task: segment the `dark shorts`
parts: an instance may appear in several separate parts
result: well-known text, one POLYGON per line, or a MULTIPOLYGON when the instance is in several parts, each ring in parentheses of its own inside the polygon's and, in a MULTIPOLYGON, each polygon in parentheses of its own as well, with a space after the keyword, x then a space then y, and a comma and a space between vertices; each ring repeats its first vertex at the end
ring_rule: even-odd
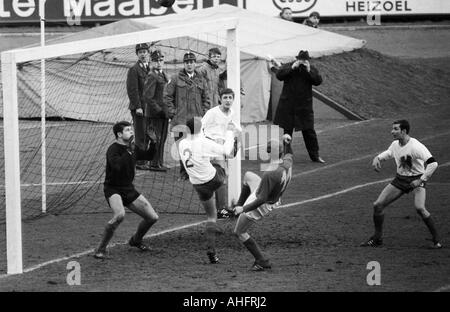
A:
MULTIPOLYGON (((411 192, 414 188, 410 185, 411 182, 421 177, 421 175, 413 176, 402 176, 397 174, 395 178, 392 180, 390 184, 397 188, 401 190, 402 192, 407 193, 411 192)), ((424 182, 418 187, 422 187, 425 188, 425 182, 424 182)))
POLYGON ((224 169, 218 165, 217 164, 213 164, 214 168, 216 169, 216 173, 213 179, 212 179, 208 182, 201 184, 193 184, 194 189, 195 189, 198 194, 199 198, 201 201, 205 201, 209 200, 213 196, 215 191, 221 186, 224 184, 226 175, 224 169))
POLYGON ((136 191, 136 190, 133 185, 129 186, 116 186, 104 185, 104 194, 107 200, 108 204, 109 204, 109 200, 108 200, 112 195, 117 194, 122 198, 123 206, 127 206, 136 200, 140 195, 140 193, 136 191))

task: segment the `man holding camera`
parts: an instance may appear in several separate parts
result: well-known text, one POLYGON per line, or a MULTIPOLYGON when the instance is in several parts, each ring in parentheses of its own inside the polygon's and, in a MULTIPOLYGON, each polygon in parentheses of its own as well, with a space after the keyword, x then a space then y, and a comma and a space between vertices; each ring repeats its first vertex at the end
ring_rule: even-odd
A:
POLYGON ((310 158, 313 162, 326 163, 319 155, 319 149, 317 137, 314 127, 314 118, 312 92, 312 86, 319 86, 322 82, 322 78, 317 69, 309 63, 310 58, 308 51, 301 50, 297 56, 295 61, 281 65, 276 71, 276 78, 284 82, 282 91, 275 115, 274 124, 278 125, 284 130, 284 134, 288 134, 293 137, 293 131, 302 131, 303 138, 310 158))

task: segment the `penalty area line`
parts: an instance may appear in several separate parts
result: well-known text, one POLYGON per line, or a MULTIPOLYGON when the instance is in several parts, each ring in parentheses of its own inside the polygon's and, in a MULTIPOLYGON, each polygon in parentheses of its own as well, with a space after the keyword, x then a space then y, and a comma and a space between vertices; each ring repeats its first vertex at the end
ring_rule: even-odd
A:
MULTIPOLYGON (((39 269, 52 264, 88 255, 94 252, 96 248, 92 248, 79 253, 77 253, 72 255, 51 260, 42 263, 37 265, 32 266, 23 270, 23 273, 28 273, 39 269)), ((150 238, 185 229, 197 226, 207 222, 205 219, 204 221, 200 221, 195 223, 192 223, 181 226, 168 229, 158 232, 146 235, 144 239, 150 238)), ((108 249, 118 246, 124 245, 128 244, 128 241, 123 242, 113 243, 108 246, 108 249)), ((18 275, 16 274, 1 274, 0 279, 2 279, 11 276, 18 275)))
MULTIPOLYGON (((337 192, 324 195, 306 200, 301 201, 288 204, 281 205, 275 209, 286 208, 305 204, 329 198, 335 196, 350 192, 357 189, 391 180, 391 178, 362 184, 351 187, 337 192)), ((93 248, 88 250, 68 256, 55 259, 36 265, 30 267, 23 270, 23 273, 28 273, 47 266, 56 263, 84 256, 92 253, 96 250, 93 248)), ((149 238, 180 230, 200 225, 206 222, 206 221, 202 221, 186 225, 165 230, 155 233, 147 235, 143 238, 149 238)), ((127 242, 120 242, 118 243, 114 243, 108 246, 108 249, 113 247, 127 244, 127 242)), ((12 276, 11 274, 4 274, 0 275, 0 279, 12 276)))
MULTIPOLYGON (((375 181, 361 184, 332 193, 301 201, 282 205, 281 205, 275 209, 285 208, 302 205, 313 202, 318 201, 340 195, 359 189, 377 184, 384 183, 393 179, 391 178, 384 179, 375 181)), ((52 260, 24 269, 22 273, 28 273, 49 265, 63 261, 87 255, 94 252, 94 249, 90 249, 70 256, 68 256, 52 260)), ((165 230, 151 234, 145 236, 144 238, 149 238, 159 236, 168 233, 200 225, 206 222, 208 222, 205 220, 165 230)), ((127 244, 127 242, 121 242, 112 244, 107 248, 112 248, 116 246, 123 245, 127 244)), ((11 274, 4 274, 0 275, 0 279, 12 276, 11 274)), ((450 289, 450 285, 439 288, 438 291, 450 289)), ((450 166, 450 162, 447 162, 439 166, 442 167, 450 166)))

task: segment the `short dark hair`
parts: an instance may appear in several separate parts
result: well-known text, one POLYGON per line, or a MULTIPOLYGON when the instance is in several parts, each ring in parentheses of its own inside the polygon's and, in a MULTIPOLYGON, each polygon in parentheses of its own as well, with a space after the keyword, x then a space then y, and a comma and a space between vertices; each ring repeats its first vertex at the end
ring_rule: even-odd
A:
POLYGON ((120 121, 115 124, 114 123, 113 130, 114 134, 117 140, 118 136, 118 133, 123 133, 124 128, 133 125, 130 122, 126 121, 120 121))
POLYGON ((223 96, 221 95, 228 94, 232 94, 234 99, 235 95, 234 91, 230 88, 224 88, 226 89, 221 89, 219 93, 220 98, 223 96))
POLYGON ((406 133, 409 134, 410 129, 410 125, 408 121, 404 119, 400 119, 402 120, 397 120, 392 123, 395 124, 399 124, 400 128, 400 130, 406 130, 406 133))
POLYGON ((202 124, 201 119, 200 117, 192 117, 186 121, 186 125, 190 131, 191 134, 196 134, 200 133, 202 124))
POLYGON ((214 54, 222 55, 222 54, 219 48, 215 47, 210 49, 209 49, 208 54, 210 57, 213 53, 214 54))

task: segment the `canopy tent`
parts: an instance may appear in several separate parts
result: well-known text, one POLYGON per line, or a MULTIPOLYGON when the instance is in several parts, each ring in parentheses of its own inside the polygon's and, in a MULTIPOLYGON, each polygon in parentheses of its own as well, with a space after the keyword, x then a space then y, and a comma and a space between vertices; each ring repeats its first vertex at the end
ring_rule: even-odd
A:
MULTIPOLYGON (((308 50, 312 58, 349 51, 363 47, 364 41, 268 16, 228 5, 222 6, 159 17, 149 17, 123 20, 66 36, 46 42, 47 45, 95 38, 175 25, 192 21, 212 21, 226 17, 237 17, 239 21, 239 45, 241 52, 241 78, 246 95, 242 98, 243 104, 241 115, 241 122, 255 122, 265 120, 271 98, 271 88, 278 83, 268 68, 267 59, 268 54, 283 62, 291 60, 301 50, 308 50)), ((47 81, 47 117, 56 116, 84 120, 113 122, 122 119, 129 119, 128 102, 125 85, 126 71, 136 60, 133 46, 120 50, 103 50, 88 55, 74 56, 48 61, 46 77, 47 81)), ((195 37, 185 37, 151 43, 165 52, 168 71, 173 74, 182 65, 182 56, 188 49, 200 54, 200 59, 206 59, 208 48, 215 46, 220 47, 226 60, 225 41, 227 36, 223 33, 203 33, 195 37)), ((40 103, 39 62, 31 64, 25 64, 19 68, 19 98, 20 106, 19 113, 22 118, 40 117, 40 103)))

